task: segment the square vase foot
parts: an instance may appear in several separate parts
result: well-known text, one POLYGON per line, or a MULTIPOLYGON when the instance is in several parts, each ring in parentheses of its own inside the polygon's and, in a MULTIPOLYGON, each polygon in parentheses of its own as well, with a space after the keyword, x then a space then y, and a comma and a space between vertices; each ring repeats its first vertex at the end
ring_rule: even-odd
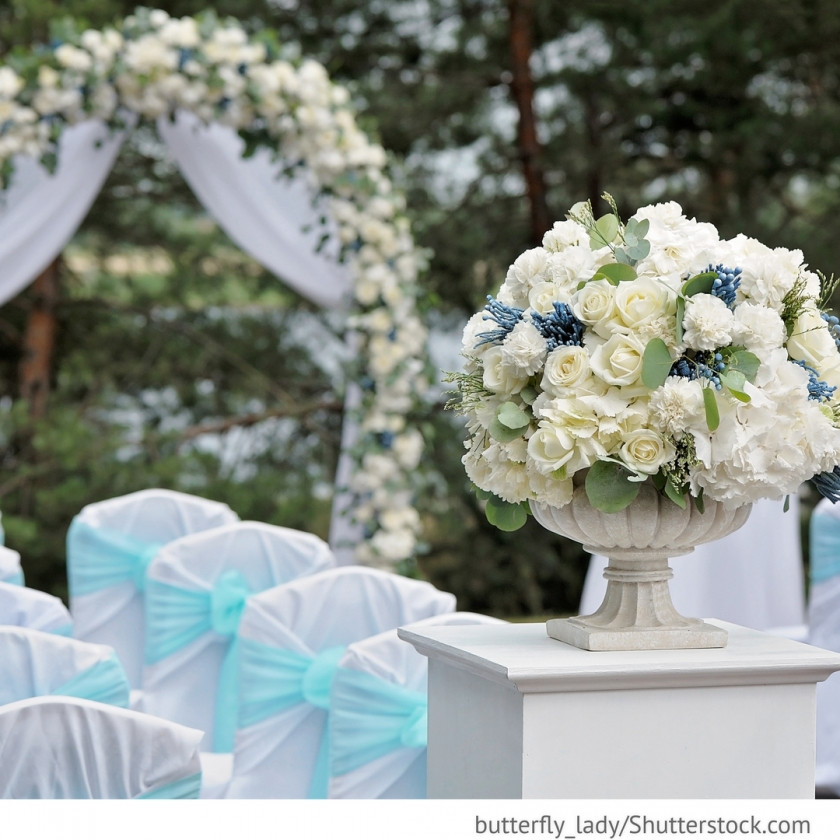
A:
POLYGON ((593 626, 578 618, 552 619, 546 622, 546 630, 549 637, 582 649, 595 651, 721 648, 727 645, 727 632, 723 629, 699 620, 683 627, 668 627, 640 629, 636 627, 625 629, 593 626))

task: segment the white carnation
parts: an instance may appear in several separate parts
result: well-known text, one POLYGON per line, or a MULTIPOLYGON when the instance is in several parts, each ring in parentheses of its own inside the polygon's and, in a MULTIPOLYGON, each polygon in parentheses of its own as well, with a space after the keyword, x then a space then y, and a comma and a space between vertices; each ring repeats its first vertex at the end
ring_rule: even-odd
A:
POLYGON ((545 233, 542 242, 543 247, 550 252, 560 252, 569 247, 588 244, 588 235, 582 226, 570 220, 555 222, 551 230, 545 233))
POLYGON ((547 251, 542 248, 533 248, 520 255, 508 269, 502 289, 507 291, 513 304, 522 307, 527 306, 528 295, 533 284, 544 279, 543 275, 546 265, 547 251))
POLYGON ((784 345, 786 338, 786 331, 784 322, 781 317, 774 309, 762 305, 744 302, 735 307, 734 313, 734 322, 732 328, 732 343, 742 345, 752 352, 760 356, 771 349, 784 345))
POLYGON ((700 350, 713 350, 730 344, 734 318, 732 312, 720 298, 710 294, 698 294, 688 299, 683 322, 685 346, 700 350))
POLYGON ((534 374, 542 367, 547 351, 546 340, 532 323, 523 320, 518 322, 505 339, 501 347, 502 351, 501 357, 504 364, 516 370, 520 375, 529 376, 534 374))
POLYGON ((686 433, 695 429, 702 430, 706 425, 702 386, 698 380, 690 380, 686 378, 673 376, 667 378, 663 385, 652 392, 648 404, 651 420, 666 434, 678 440, 686 433))

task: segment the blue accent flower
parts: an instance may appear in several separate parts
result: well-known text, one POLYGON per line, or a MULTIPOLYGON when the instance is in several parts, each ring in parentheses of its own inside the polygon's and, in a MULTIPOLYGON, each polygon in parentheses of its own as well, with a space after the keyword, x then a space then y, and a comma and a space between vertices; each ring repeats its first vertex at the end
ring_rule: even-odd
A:
POLYGON ((824 472, 812 477, 811 481, 822 496, 829 499, 833 503, 840 501, 840 467, 835 466, 832 472, 824 472))
POLYGON ((482 339, 475 347, 479 347, 487 343, 501 343, 520 321, 524 312, 522 308, 507 305, 488 295, 487 298, 488 302, 485 308, 484 320, 493 320, 497 325, 497 329, 478 333, 478 337, 482 339))
POLYGON ((713 283, 711 294, 722 299, 730 309, 734 309, 736 291, 740 285, 740 275, 742 271, 741 267, 731 268, 725 267, 721 264, 714 266, 710 264, 706 270, 709 272, 715 272, 717 276, 713 283))
POLYGON ((809 376, 808 391, 810 400, 828 401, 832 398, 836 390, 836 386, 831 386, 819 378, 818 372, 801 360, 793 360, 794 363, 802 367, 807 371, 809 376))
POLYGON ((537 329, 546 340, 548 353, 560 346, 582 345, 583 337, 586 327, 584 323, 577 319, 570 308, 566 303, 554 302, 554 311, 546 315, 533 312, 531 319, 537 329))

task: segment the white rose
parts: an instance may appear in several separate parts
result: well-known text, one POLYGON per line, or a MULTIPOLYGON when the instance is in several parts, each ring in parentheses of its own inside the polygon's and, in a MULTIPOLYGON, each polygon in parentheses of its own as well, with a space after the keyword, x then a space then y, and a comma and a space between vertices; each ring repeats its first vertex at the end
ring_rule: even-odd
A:
POLYGON ((733 313, 721 299, 710 294, 698 294, 687 299, 685 315, 683 321, 685 345, 693 349, 712 350, 730 345, 734 319, 733 313))
POLYGON ((528 440, 527 451, 530 462, 542 475, 549 475, 563 467, 575 457, 575 439, 564 426, 545 420, 540 422, 537 429, 528 440))
POLYGON ((787 349, 791 358, 802 361, 819 371, 824 366, 831 366, 839 356, 834 340, 829 332, 828 325, 815 307, 808 307, 799 314, 794 323, 791 335, 787 342, 787 349))
POLYGON ((676 451, 672 443, 664 438, 656 432, 648 429, 638 429, 628 433, 621 447, 620 454, 624 463, 634 471, 649 475, 657 473, 660 467, 674 458, 676 451))
POLYGON ((513 368, 519 373, 527 377, 537 372, 542 366, 546 356, 547 348, 546 340, 532 323, 525 321, 519 321, 505 339, 501 346, 503 363, 513 368))
POLYGON ((574 345, 570 346, 560 346, 547 355, 545 362, 541 387, 544 391, 560 396, 568 389, 573 389, 591 376, 589 353, 582 347, 574 345))
POLYGON ((640 380, 645 346, 636 336, 616 333, 605 342, 596 347, 591 357, 591 366, 594 374, 609 384, 624 386, 632 385, 640 380))
POLYGON ((664 284, 655 279, 642 277, 634 281, 619 283, 614 296, 615 317, 621 325, 631 330, 637 330, 643 325, 659 319, 664 315, 670 316, 676 313, 676 298, 672 291, 664 284))
MULTIPOLYGON (((599 324, 603 324, 611 320, 614 314, 616 288, 608 280, 599 280, 588 283, 577 292, 571 307, 574 314, 579 320, 588 326, 592 326, 597 334, 599 324)), ((605 330, 600 333, 605 338, 609 337, 609 331, 605 330)))
POLYGON ((0 68, 0 98, 9 99, 14 99, 23 88, 24 84, 23 79, 13 70, 10 67, 4 66, 0 68))
POLYGON ((565 290, 560 287, 556 282, 548 280, 535 282, 528 294, 528 306, 535 311, 543 315, 548 314, 554 311, 554 305, 555 301, 568 302, 568 297, 565 290))
POLYGON ((503 354, 502 347, 498 345, 493 345, 484 353, 482 360, 484 369, 483 374, 483 384, 487 389, 496 393, 509 394, 519 393, 528 381, 529 375, 521 372, 515 367, 505 364, 503 354))
POLYGON ((408 528, 395 531, 380 530, 375 533, 370 541, 372 547, 378 556, 390 562, 397 562, 411 556, 415 549, 416 541, 414 534, 408 528))
POLYGON ((404 433, 396 437, 393 443, 393 451, 401 467, 408 470, 415 469, 419 464, 424 447, 424 443, 423 438, 420 432, 416 430, 409 430, 404 433))

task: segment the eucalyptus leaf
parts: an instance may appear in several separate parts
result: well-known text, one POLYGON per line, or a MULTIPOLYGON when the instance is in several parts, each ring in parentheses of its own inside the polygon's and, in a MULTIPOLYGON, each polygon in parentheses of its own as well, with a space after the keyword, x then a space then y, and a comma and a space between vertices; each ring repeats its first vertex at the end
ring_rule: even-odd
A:
POLYGON ((744 375, 747 381, 754 382, 760 365, 760 360, 756 355, 745 349, 738 348, 727 356, 726 364, 728 371, 737 371, 744 375))
POLYGON ((496 440, 503 443, 512 441, 522 436, 523 430, 518 430, 512 429, 502 424, 496 416, 490 423, 488 427, 489 434, 496 440))
POLYGON ((650 253, 650 243, 645 240, 640 240, 638 243, 627 248, 627 253, 635 262, 643 259, 650 253))
POLYGON ((647 219, 636 220, 638 219, 629 219, 626 225, 626 234, 631 234, 640 240, 644 239, 650 228, 650 221, 647 219))
POLYGON ((617 247, 614 252, 614 256, 617 262, 621 264, 631 266, 634 261, 625 249, 621 247, 617 247))
POLYGON ((746 381, 744 374, 736 370, 730 370, 719 373, 721 382, 735 398, 742 402, 751 402, 750 396, 743 391, 743 387, 746 381))
POLYGON ((611 214, 607 214, 596 220, 594 230, 590 232, 590 246, 595 250, 612 243, 617 235, 619 227, 619 222, 615 215, 611 214))
POLYGON ((509 503, 495 496, 491 496, 488 500, 484 510, 488 522, 500 530, 509 532, 518 530, 526 523, 528 516, 527 508, 520 504, 509 503))
POLYGON ((598 269, 593 278, 596 279, 603 277, 609 280, 613 285, 617 285, 621 282, 635 280, 637 275, 635 270, 632 266, 621 263, 608 263, 598 269))
POLYGON ((664 488, 665 495, 682 509, 686 509, 687 503, 684 496, 669 478, 666 482, 664 488))
POLYGON ((710 293, 713 286, 713 282, 717 277, 717 272, 704 272, 689 279, 684 285, 682 289, 682 294, 686 297, 690 297, 699 293, 710 293))
POLYGON ((695 503, 698 510, 701 514, 705 512, 705 501, 702 487, 698 494, 695 498, 695 503))
POLYGON ((613 462, 603 461, 597 461, 590 467, 586 476, 585 487, 588 499, 593 507, 607 513, 619 512, 628 506, 638 495, 641 484, 629 480, 631 473, 621 465, 613 462))
POLYGON ((515 403, 511 401, 507 401, 500 406, 497 411, 496 417, 501 425, 513 430, 521 430, 525 428, 530 424, 531 416, 515 403))
POLYGON ((720 421, 720 417, 715 394, 715 389, 711 387, 703 387, 702 389, 706 419, 707 425, 710 431, 714 431, 718 428, 720 421))
POLYGON ((642 363, 642 380, 645 386, 653 390, 661 386, 666 381, 673 363, 667 347, 661 338, 652 338, 645 347, 642 363))
POLYGON ((520 397, 526 404, 531 405, 539 394, 535 387, 528 385, 523 388, 520 392, 520 397))
POLYGON ((677 297, 676 304, 676 339, 679 344, 683 341, 684 331, 683 321, 684 321, 686 305, 685 298, 681 295, 677 297))

